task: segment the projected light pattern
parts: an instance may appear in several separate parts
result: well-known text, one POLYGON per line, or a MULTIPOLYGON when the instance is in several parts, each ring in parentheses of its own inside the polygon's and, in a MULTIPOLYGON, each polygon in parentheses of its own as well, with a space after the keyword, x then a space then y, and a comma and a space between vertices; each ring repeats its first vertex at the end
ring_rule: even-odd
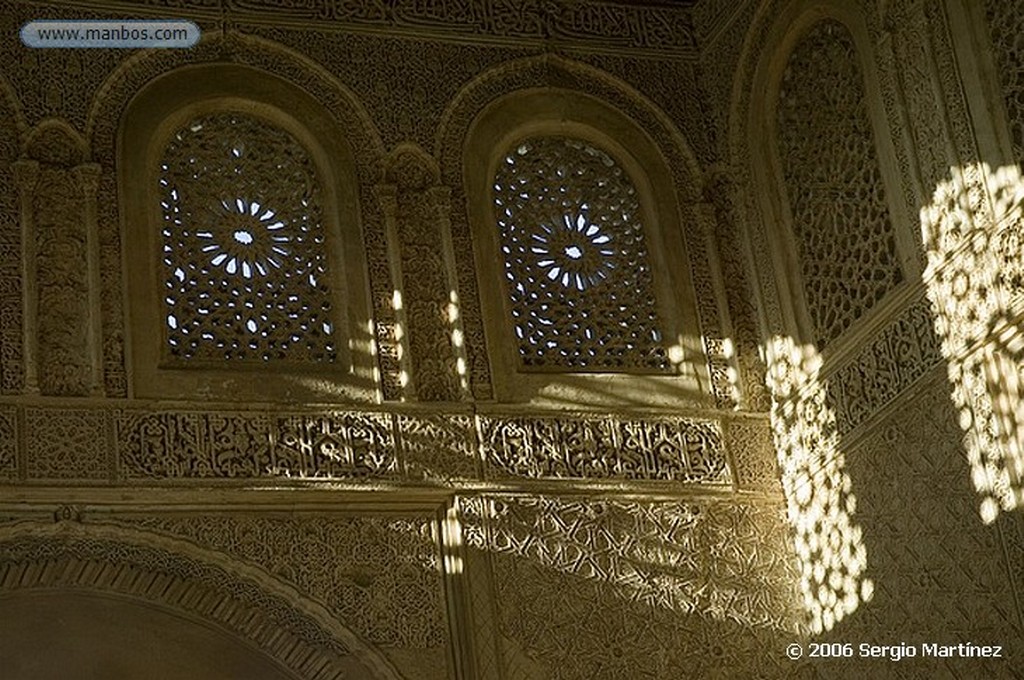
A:
POLYGON ((1020 385, 1024 345, 1020 327, 1024 308, 1024 230, 1021 225, 1024 188, 1018 166, 1006 166, 994 172, 983 162, 952 169, 951 179, 938 185, 931 204, 921 211, 922 238, 927 252, 927 266, 923 276, 935 316, 935 327, 948 368, 948 375, 970 465, 971 481, 981 497, 980 514, 986 523, 992 522, 1002 510, 1017 508, 1024 493, 1024 415, 1021 411, 1020 385))
POLYGON ((811 631, 817 633, 828 631, 872 597, 874 584, 864 576, 867 566, 867 552, 862 540, 862 529, 853 522, 856 501, 839 442, 834 411, 825 402, 826 388, 820 378, 821 358, 812 346, 799 346, 788 338, 774 338, 768 349, 770 386, 773 397, 771 420, 790 522, 794 531, 795 550, 800 566, 800 585, 811 631))

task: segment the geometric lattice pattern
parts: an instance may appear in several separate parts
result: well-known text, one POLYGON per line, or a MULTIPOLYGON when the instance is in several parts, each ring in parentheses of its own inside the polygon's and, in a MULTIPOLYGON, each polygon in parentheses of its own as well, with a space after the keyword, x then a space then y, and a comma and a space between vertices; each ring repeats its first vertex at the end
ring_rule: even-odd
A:
POLYGON ((633 184, 620 166, 606 153, 578 139, 545 136, 521 141, 507 153, 494 178, 494 204, 505 264, 504 271, 517 344, 523 368, 530 370, 615 371, 669 372, 673 370, 664 347, 647 248, 640 218, 640 203, 633 184))
POLYGON ((1020 66, 1019 56, 1024 48, 1024 15, 1014 3, 1007 3, 996 0, 986 0, 985 5, 987 21, 1002 92, 1007 115, 1007 124, 1011 134, 1015 161, 1020 162, 1024 159, 1024 70, 1020 66))
POLYGON ((290 134, 253 117, 237 113, 220 113, 194 119, 172 136, 163 156, 160 179, 166 295, 166 332, 171 356, 184 359, 323 362, 335 360, 335 352, 320 192, 314 165, 305 150, 290 134))
POLYGON ((844 26, 835 21, 821 21, 798 44, 789 59, 778 101, 777 126, 779 150, 789 201, 808 308, 815 327, 819 350, 837 337, 903 279, 887 204, 854 42, 844 26))
POLYGON ((696 502, 661 503, 567 499, 542 496, 519 497, 483 496, 465 503, 464 538, 471 548, 491 553, 501 632, 530 651, 530 657, 547 668, 547 672, 526 671, 508 678, 691 678, 787 677, 768 668, 751 670, 751 664, 778 657, 749 649, 776 646, 775 635, 792 638, 797 604, 791 586, 795 567, 786 551, 786 525, 780 508, 774 504, 742 505, 696 502), (562 634, 574 621, 580 624, 573 635, 562 634), (687 645, 664 644, 670 639, 687 639, 687 645), (630 639, 629 627, 645 632, 630 639))
POLYGON ((427 648, 444 646, 447 637, 443 610, 437 548, 432 536, 433 520, 429 517, 350 517, 312 514, 287 517, 259 516, 213 516, 196 513, 153 517, 129 515, 120 520, 127 524, 195 540, 267 568, 322 601, 367 640, 377 644, 427 648))
POLYGON ((81 479, 104 480, 109 478, 107 426, 107 416, 103 411, 96 409, 26 409, 25 422, 27 431, 47 431, 50 436, 46 442, 31 437, 27 440, 26 463, 28 477, 39 479, 81 479))

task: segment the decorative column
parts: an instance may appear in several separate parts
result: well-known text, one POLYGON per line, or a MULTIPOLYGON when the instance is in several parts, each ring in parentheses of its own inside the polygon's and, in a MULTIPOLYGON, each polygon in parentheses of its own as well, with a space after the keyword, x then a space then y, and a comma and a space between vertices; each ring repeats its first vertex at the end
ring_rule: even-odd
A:
POLYGON ((694 272, 695 280, 707 277, 700 289, 699 295, 710 295, 710 299, 698 299, 698 308, 701 312, 702 332, 711 380, 711 385, 717 408, 735 408, 740 400, 735 350, 735 343, 721 267, 719 248, 715 238, 716 217, 714 206, 707 202, 697 202, 691 206, 702 243, 707 268, 704 273, 694 272), (704 311, 710 307, 715 307, 713 312, 704 311))
POLYGON ((739 182, 730 170, 719 168, 710 170, 704 189, 704 197, 709 228, 707 238, 717 254, 718 281, 722 284, 721 298, 726 306, 732 344, 729 360, 730 367, 738 373, 739 403, 742 409, 765 411, 770 407, 770 398, 765 381, 766 369, 759 350, 761 335, 759 330, 753 289, 750 283, 753 264, 747 253, 747 246, 741 226, 742 212, 739 202, 739 182))
POLYGON ((17 172, 21 189, 25 295, 25 339, 26 391, 55 396, 86 396, 101 388, 101 365, 97 351, 99 324, 98 248, 96 228, 96 191, 99 175, 98 165, 83 163, 85 145, 74 131, 61 121, 46 121, 31 133, 26 147, 28 159, 19 162, 17 172))
POLYGON ((395 287, 394 304, 402 351, 401 363, 406 398, 424 401, 459 401, 467 395, 466 362, 459 312, 450 227, 450 196, 448 188, 440 186, 437 164, 416 145, 404 144, 397 147, 386 161, 383 183, 374 189, 386 218, 392 276, 395 287))
POLYGON ((402 400, 416 400, 416 386, 414 382, 408 329, 409 325, 404 296, 405 285, 402 278, 401 249, 397 232, 398 208, 398 189, 392 185, 379 185, 374 188, 374 193, 378 200, 385 218, 390 278, 394 287, 391 302, 394 315, 395 331, 395 340, 397 344, 399 371, 399 382, 402 392, 402 400))
POLYGON ((18 188, 21 223, 21 238, 23 314, 22 319, 22 353, 24 372, 24 388, 27 393, 38 393, 36 346, 37 298, 36 281, 36 252, 35 229, 33 222, 35 189, 39 173, 39 163, 31 160, 18 160, 13 165, 15 180, 18 188))
POLYGON ((462 321, 461 304, 458 293, 459 289, 457 276, 451 225, 451 189, 445 186, 437 186, 427 191, 427 199, 441 238, 441 250, 444 258, 448 300, 447 310, 448 328, 450 332, 460 395, 464 398, 469 396, 468 358, 462 321))
POLYGON ((104 391, 101 310, 100 240, 97 213, 97 199, 101 169, 101 165, 94 163, 86 163, 73 168, 72 174, 78 183, 84 207, 83 214, 86 237, 86 250, 88 289, 88 322, 87 335, 88 353, 91 372, 90 378, 92 395, 102 396, 104 391))

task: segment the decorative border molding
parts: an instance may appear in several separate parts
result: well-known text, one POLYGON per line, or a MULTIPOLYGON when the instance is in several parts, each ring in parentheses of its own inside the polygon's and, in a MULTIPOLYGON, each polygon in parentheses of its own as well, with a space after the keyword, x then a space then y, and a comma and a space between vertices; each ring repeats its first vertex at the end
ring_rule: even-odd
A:
POLYGON ((572 478, 665 480, 727 486, 731 481, 719 422, 693 418, 632 419, 620 417, 578 415, 566 417, 504 417, 480 416, 480 433, 487 477, 572 478))
POLYGON ((840 435, 846 435, 890 403, 943 360, 933 326, 933 316, 929 301, 923 296, 907 306, 898 316, 861 346, 860 351, 837 368, 829 367, 825 380, 831 408, 835 411, 837 428, 840 435))
POLYGON ((71 0, 65 6, 86 8, 94 12, 105 10, 122 15, 166 17, 170 8, 176 16, 231 24, 240 22, 278 26, 300 26, 329 31, 454 40, 470 39, 495 46, 533 44, 539 47, 555 42, 561 47, 594 52, 639 54, 673 59, 696 58, 697 38, 690 9, 687 5, 667 6, 638 6, 628 2, 585 0, 519 0, 512 4, 498 0, 474 0, 468 3, 451 0, 436 0, 427 4, 410 0, 349 0, 345 2, 280 2, 276 0, 216 0, 197 3, 109 0, 95 2, 71 0))
POLYGON ((449 488, 505 487, 518 481, 542 481, 569 489, 576 483, 648 487, 648 491, 673 494, 687 489, 712 491, 769 490, 778 485, 771 451, 749 443, 750 437, 725 436, 733 421, 743 421, 742 431, 769 431, 766 417, 718 412, 696 412, 692 414, 529 411, 491 408, 479 411, 452 406, 448 413, 405 408, 349 410, 224 410, 196 405, 172 407, 146 402, 120 402, 116 408, 101 399, 87 405, 9 399, 0 409, 0 481, 66 485, 244 483, 262 482, 269 486, 327 481, 354 484, 358 488, 413 484, 449 488), (742 461, 740 476, 734 469, 735 461, 742 461), (55 438, 64 443, 54 449, 55 438))

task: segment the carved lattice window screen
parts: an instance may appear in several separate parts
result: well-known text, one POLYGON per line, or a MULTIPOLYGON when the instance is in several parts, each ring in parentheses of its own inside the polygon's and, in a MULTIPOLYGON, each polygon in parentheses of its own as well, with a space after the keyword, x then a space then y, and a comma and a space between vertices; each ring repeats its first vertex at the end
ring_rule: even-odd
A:
POLYGON ((877 156, 863 80, 852 36, 842 24, 830 20, 817 23, 794 49, 787 66, 779 98, 777 119, 779 151, 789 200, 808 309, 816 331, 819 349, 837 338, 903 280, 892 223, 886 201, 881 169, 877 156))
POLYGON ((171 137, 160 164, 160 185, 166 316, 166 351, 172 358, 188 360, 211 360, 315 362, 334 361, 336 357, 321 202, 321 191, 313 162, 298 141, 288 133, 257 118, 239 113, 222 112, 193 119, 171 137))
POLYGON ((545 135, 517 142, 501 159, 494 180, 494 206, 504 264, 504 275, 516 345, 523 370, 585 372, 672 372, 658 315, 654 281, 642 224, 640 199, 630 177, 610 155, 583 140, 545 135))

